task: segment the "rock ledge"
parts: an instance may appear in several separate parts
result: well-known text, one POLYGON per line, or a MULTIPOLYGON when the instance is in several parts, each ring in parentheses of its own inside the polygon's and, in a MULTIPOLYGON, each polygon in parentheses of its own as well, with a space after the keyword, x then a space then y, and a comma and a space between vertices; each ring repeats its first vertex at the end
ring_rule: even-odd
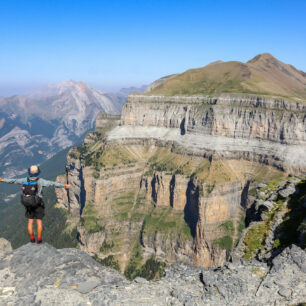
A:
POLYGON ((305 282, 306 262, 306 251, 294 245, 290 246, 274 259, 271 267, 257 261, 248 262, 242 259, 236 258, 222 268, 216 269, 204 269, 192 267, 181 263, 174 264, 167 269, 166 275, 162 280, 149 282, 139 277, 132 282, 127 281, 119 272, 100 265, 86 253, 76 249, 56 249, 46 243, 42 245, 34 245, 28 244, 6 254, 0 261, 0 305, 41 305, 146 305, 150 304, 159 305, 281 305, 290 305, 306 302, 306 286, 305 282))

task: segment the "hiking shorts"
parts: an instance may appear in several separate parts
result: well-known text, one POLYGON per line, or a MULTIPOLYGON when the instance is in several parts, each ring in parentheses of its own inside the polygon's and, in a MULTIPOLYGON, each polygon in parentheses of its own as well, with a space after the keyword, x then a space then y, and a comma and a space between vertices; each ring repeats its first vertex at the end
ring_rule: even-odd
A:
POLYGON ((26 208, 25 216, 29 219, 40 219, 42 220, 45 214, 45 207, 43 201, 40 202, 42 203, 35 208, 31 208, 31 209, 26 208))

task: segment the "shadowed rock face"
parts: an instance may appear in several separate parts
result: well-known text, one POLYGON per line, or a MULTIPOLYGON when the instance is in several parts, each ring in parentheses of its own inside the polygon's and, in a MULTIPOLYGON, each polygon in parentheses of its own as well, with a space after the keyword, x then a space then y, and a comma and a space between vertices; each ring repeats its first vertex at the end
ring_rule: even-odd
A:
POLYGON ((126 281, 121 274, 114 270, 102 266, 93 260, 88 254, 76 249, 62 249, 58 250, 45 243, 41 245, 27 244, 9 253, 0 260, 0 305, 28 305, 32 304, 53 305, 146 305, 150 303, 156 305, 223 305, 291 305, 304 302, 306 298, 305 290, 306 252, 294 245, 287 248, 273 260, 271 268, 263 263, 256 261, 249 263, 244 260, 235 259, 232 263, 226 263, 224 267, 216 270, 195 268, 181 263, 177 263, 167 268, 165 277, 159 281, 149 282, 142 278, 137 278, 132 282, 126 281))

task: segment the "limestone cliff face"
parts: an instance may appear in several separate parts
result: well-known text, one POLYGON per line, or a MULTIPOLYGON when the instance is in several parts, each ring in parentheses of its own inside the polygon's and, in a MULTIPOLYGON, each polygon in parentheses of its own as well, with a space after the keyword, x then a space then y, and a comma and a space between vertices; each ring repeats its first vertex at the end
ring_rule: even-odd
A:
MULTIPOLYGON (((80 245, 83 250, 94 253, 99 257, 108 261, 115 259, 123 271, 137 260, 143 263, 151 254, 169 262, 180 260, 205 267, 223 265, 238 242, 244 223, 243 219, 249 186, 264 180, 268 181, 285 175, 289 172, 301 172, 306 170, 305 151, 305 120, 306 108, 303 104, 251 96, 187 97, 176 97, 131 95, 123 109, 120 125, 112 128, 105 135, 104 130, 111 120, 118 122, 118 118, 102 118, 97 124, 97 131, 89 133, 82 147, 69 152, 70 162, 74 164, 70 179, 72 183, 72 204, 74 215, 80 214, 78 224, 80 245)), ((65 197, 64 191, 59 190, 59 199, 65 197)))
MULTIPOLYGON (((172 207, 172 209, 183 212, 185 220, 190 227, 191 233, 194 238, 192 248, 188 249, 184 245, 184 249, 180 253, 182 254, 187 253, 194 263, 205 267, 222 265, 229 255, 226 251, 215 247, 212 242, 225 234, 219 226, 229 220, 233 220, 238 216, 243 214, 243 207, 246 203, 242 197, 244 185, 240 182, 236 182, 224 184, 218 184, 214 186, 212 191, 208 190, 212 187, 181 175, 169 175, 162 173, 155 173, 153 177, 143 179, 140 186, 145 189, 145 193, 148 200, 152 202, 158 207, 172 207)), ((154 244, 150 239, 144 241, 144 246, 153 248, 154 244)), ((167 241, 162 241, 160 249, 165 254, 167 241)), ((155 236, 153 242, 159 239, 155 236)), ((173 242, 179 239, 172 239, 173 242)))
POLYGON ((213 97, 204 97, 200 96, 188 97, 176 96, 172 97, 162 96, 130 95, 127 102, 123 107, 121 123, 122 126, 109 135, 111 140, 120 139, 149 137, 175 141, 186 147, 195 151, 207 151, 212 150, 221 154, 226 159, 228 155, 235 156, 239 159, 265 159, 269 164, 273 164, 291 171, 303 172, 306 168, 306 163, 302 157, 306 151, 306 123, 305 119, 306 113, 306 104, 253 96, 232 95, 213 97), (140 126, 143 130, 143 137, 138 131, 140 126))
MULTIPOLYGON (((229 252, 225 249, 218 246, 215 242, 227 235, 222 226, 226 222, 230 222, 237 228, 237 217, 243 213, 245 203, 242 196, 246 182, 232 181, 221 183, 210 183, 189 175, 176 173, 167 169, 162 171, 154 170, 155 165, 160 166, 159 158, 169 158, 181 162, 182 154, 172 153, 167 146, 161 148, 155 144, 146 145, 142 144, 123 146, 127 152, 133 152, 133 156, 142 157, 135 162, 102 168, 98 170, 84 164, 79 168, 78 160, 69 159, 75 166, 71 173, 71 195, 73 216, 77 214, 83 207, 74 205, 74 201, 81 198, 81 194, 86 197, 78 228, 81 247, 85 251, 96 254, 103 259, 115 255, 123 271, 133 256, 133 245, 139 243, 143 250, 144 259, 154 255, 169 262, 184 261, 205 267, 222 265, 229 256, 229 252)), ((189 169, 190 173, 195 171, 198 166, 209 162, 205 157, 185 157, 185 163, 189 165, 194 162, 194 169, 189 169)), ((117 144, 109 144, 105 152, 123 148, 117 144)), ((66 193, 58 189, 58 197, 60 201, 66 197, 66 193)), ((68 156, 74 155, 73 149, 68 156)), ((88 146, 96 146, 98 142, 88 146)))
POLYGON ((291 144, 298 144, 306 141, 305 126, 306 105, 301 103, 269 99, 253 96, 224 96, 211 98, 205 97, 170 97, 158 96, 130 95, 127 103, 123 106, 121 125, 160 126, 174 128, 180 128, 184 132, 247 138, 257 138, 291 144))

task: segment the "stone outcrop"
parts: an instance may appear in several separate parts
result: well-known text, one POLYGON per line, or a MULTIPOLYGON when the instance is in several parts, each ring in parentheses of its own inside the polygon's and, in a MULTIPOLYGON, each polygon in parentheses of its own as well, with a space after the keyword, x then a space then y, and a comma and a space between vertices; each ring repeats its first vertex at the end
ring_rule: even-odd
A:
POLYGON ((41 245, 27 244, 9 253, 0 260, 0 305, 39 305, 148 305, 148 303, 156 305, 295 305, 305 302, 306 297, 305 292, 306 255, 305 251, 294 245, 287 248, 275 258, 270 266, 257 261, 248 262, 244 260, 236 259, 232 262, 226 263, 222 269, 205 269, 197 268, 181 263, 177 263, 167 268, 165 277, 158 281, 149 281, 139 277, 131 282, 126 280, 121 274, 114 270, 100 265, 86 253, 76 249, 62 249, 58 250, 45 243, 41 245))
POLYGON ((256 191, 256 196, 249 196, 248 203, 248 208, 246 212, 246 222, 248 226, 242 233, 242 237, 234 252, 235 256, 243 257, 249 260, 255 258, 266 261, 270 261, 286 247, 292 242, 305 248, 306 244, 306 232, 305 228, 306 216, 305 198, 306 192, 306 176, 305 174, 298 177, 296 176, 281 180, 276 180, 267 184, 259 184, 252 192, 256 191))
POLYGON ((0 257, 3 257, 4 255, 12 250, 12 247, 10 242, 3 238, 0 238, 0 257))
POLYGON ((236 155, 237 159, 260 159, 265 161, 293 171, 305 171, 306 167, 305 161, 302 157, 306 150, 305 118, 306 110, 305 104, 301 103, 251 96, 235 95, 231 94, 212 97, 195 96, 189 97, 178 96, 170 97, 166 96, 138 95, 130 95, 122 110, 121 125, 108 136, 110 140, 138 138, 151 138, 162 139, 166 141, 174 141, 186 148, 197 151, 212 151, 221 154, 222 158, 228 158, 236 155))

